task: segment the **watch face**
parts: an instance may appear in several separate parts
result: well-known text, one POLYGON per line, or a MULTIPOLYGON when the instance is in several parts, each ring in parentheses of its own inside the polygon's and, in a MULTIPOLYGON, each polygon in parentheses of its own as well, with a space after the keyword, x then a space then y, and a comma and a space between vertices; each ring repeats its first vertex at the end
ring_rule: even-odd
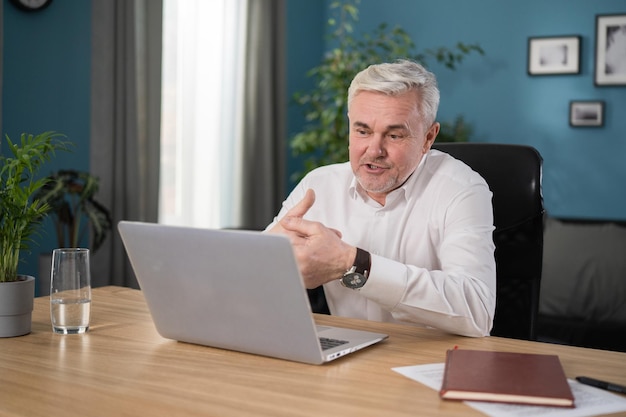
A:
POLYGON ((349 288, 355 289, 360 288, 364 285, 367 280, 364 275, 354 272, 345 274, 342 278, 342 284, 349 288))

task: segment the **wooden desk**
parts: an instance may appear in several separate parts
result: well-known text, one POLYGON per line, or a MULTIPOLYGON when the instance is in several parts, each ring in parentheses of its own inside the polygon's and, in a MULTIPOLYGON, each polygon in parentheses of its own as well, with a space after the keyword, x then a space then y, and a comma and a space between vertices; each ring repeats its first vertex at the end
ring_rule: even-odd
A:
POLYGON ((436 331, 405 326, 321 316, 315 318, 321 324, 341 324, 390 334, 390 339, 381 344, 322 366, 308 365, 165 340, 156 333, 140 291, 117 287, 106 287, 93 290, 91 329, 87 334, 66 336, 53 334, 50 323, 48 297, 36 298, 32 334, 25 336, 0 340, 0 415, 37 417, 63 414, 69 416, 303 416, 328 414, 342 416, 478 416, 483 415, 462 403, 441 401, 436 392, 391 370, 392 367, 443 362, 446 349, 453 347, 555 354, 559 355, 567 376, 591 375, 626 385, 626 353, 612 352, 491 337, 475 339, 448 335, 436 331))

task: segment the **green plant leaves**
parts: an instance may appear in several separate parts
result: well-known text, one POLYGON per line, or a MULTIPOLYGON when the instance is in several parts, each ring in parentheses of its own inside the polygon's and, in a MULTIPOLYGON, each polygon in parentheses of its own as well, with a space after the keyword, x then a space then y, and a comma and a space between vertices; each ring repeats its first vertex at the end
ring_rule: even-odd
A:
POLYGON ((89 231, 87 226, 91 226, 92 234, 92 240, 90 247, 93 252, 97 251, 111 228, 112 222, 108 209, 94 199, 99 187, 99 179, 89 173, 72 170, 61 170, 47 178, 47 183, 36 193, 36 198, 40 199, 51 206, 50 214, 54 222, 58 241, 58 247, 78 247, 80 240, 89 231))
POLYGON ((59 150, 65 151, 69 149, 70 143, 59 139, 65 135, 50 131, 35 135, 22 133, 19 142, 14 143, 7 134, 6 139, 9 150, 9 156, 0 155, 0 282, 16 280, 20 250, 28 249, 28 243, 32 241, 31 237, 35 232, 43 217, 51 208, 49 204, 35 197, 35 193, 47 183, 47 178, 35 179, 37 172, 43 163, 49 160, 59 150))
POLYGON ((434 50, 428 49, 420 53, 415 50, 415 44, 409 34, 400 26, 390 27, 387 23, 382 23, 370 33, 365 33, 358 37, 353 35, 355 25, 358 21, 358 8, 359 0, 334 1, 330 6, 331 16, 327 23, 332 30, 328 38, 333 47, 326 53, 320 64, 307 72, 307 76, 315 80, 315 87, 310 90, 294 94, 294 101, 303 108, 306 124, 303 130, 295 134, 290 141, 290 146, 294 155, 304 157, 305 170, 294 174, 291 179, 296 181, 302 178, 306 172, 319 166, 348 160, 347 90, 354 76, 371 64, 390 62, 403 58, 414 60, 426 65, 428 60, 432 59, 453 70, 463 61, 464 57, 472 53, 485 54, 479 45, 459 42, 452 48, 441 47, 434 50))

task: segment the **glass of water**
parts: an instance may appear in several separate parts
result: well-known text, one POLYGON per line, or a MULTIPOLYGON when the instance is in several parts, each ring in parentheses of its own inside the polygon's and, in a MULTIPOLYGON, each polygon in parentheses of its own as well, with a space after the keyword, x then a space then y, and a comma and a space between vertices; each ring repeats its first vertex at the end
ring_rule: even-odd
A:
POLYGON ((89 250, 82 248, 60 248, 54 250, 52 258, 50 299, 52 328, 55 333, 64 334, 78 334, 85 333, 89 327, 91 295, 89 250))

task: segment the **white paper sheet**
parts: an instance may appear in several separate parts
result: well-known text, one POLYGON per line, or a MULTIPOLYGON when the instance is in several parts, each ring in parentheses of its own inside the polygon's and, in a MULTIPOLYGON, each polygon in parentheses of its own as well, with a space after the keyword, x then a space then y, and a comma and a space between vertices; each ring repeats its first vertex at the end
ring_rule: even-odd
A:
MULTIPOLYGON (((586 417, 626 411, 626 398, 597 388, 581 384, 574 380, 568 380, 575 399, 575 408, 568 408, 518 405, 501 403, 494 403, 470 401, 464 401, 467 405, 491 417, 524 417, 531 415, 537 417, 547 416, 552 417, 586 417)), ((392 370, 423 384, 435 390, 440 390, 443 378, 444 363, 430 364, 392 368, 392 370)))

